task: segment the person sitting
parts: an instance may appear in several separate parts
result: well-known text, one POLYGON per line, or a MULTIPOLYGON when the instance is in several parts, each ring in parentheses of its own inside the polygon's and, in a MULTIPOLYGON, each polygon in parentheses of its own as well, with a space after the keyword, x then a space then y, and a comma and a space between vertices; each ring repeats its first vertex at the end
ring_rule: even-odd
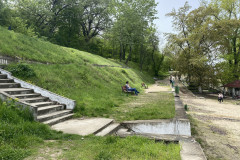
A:
POLYGON ((127 81, 125 86, 126 86, 127 91, 134 91, 136 96, 137 95, 139 94, 137 93, 141 93, 137 91, 136 88, 131 88, 128 81, 127 81))
POLYGON ((143 82, 141 83, 142 87, 144 87, 146 89, 149 87, 143 82))

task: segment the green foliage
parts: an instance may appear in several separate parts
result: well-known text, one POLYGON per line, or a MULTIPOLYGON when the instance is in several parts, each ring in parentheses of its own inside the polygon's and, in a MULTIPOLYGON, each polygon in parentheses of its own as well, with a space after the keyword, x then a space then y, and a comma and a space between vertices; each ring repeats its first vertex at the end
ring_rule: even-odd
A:
POLYGON ((13 17, 10 19, 10 23, 11 29, 18 33, 20 33, 30 36, 35 36, 35 34, 34 30, 32 26, 28 27, 27 25, 27 21, 22 19, 19 17, 13 17))
POLYGON ((113 159, 111 153, 110 153, 106 151, 101 151, 95 158, 95 160, 112 160, 113 159))
POLYGON ((17 63, 19 64, 14 64, 7 66, 7 70, 13 74, 13 76, 14 76, 24 79, 32 78, 36 77, 36 73, 34 71, 28 64, 22 63, 17 63))
POLYGON ((179 89, 178 85, 176 86, 175 87, 175 93, 178 94, 179 94, 179 89))
POLYGON ((187 112, 189 109, 188 110, 188 105, 186 104, 185 103, 184 108, 187 112))
POLYGON ((70 139, 74 139, 74 135, 65 135, 52 130, 51 130, 49 126, 33 121, 32 115, 29 109, 25 109, 14 105, 14 101, 9 99, 8 103, 4 102, 0 102, 0 122, 1 120, 0 127, 0 159, 5 160, 10 160, 23 159, 28 156, 33 152, 32 148, 37 147, 38 145, 43 143, 43 140, 52 139, 64 139, 68 140, 70 139))

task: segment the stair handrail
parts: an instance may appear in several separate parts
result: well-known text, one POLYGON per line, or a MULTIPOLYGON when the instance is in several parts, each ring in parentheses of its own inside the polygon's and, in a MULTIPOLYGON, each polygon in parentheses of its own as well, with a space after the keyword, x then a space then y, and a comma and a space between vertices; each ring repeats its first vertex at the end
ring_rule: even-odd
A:
POLYGON ((76 105, 76 101, 62 96, 47 90, 37 86, 24 81, 17 78, 11 75, 13 74, 5 70, 0 68, 0 70, 2 74, 6 74, 7 75, 9 79, 13 79, 15 81, 13 82, 20 83, 21 85, 21 87, 29 88, 34 90, 34 92, 39 93, 43 96, 48 97, 53 101, 56 101, 62 104, 64 104, 66 105, 66 109, 74 110, 72 109, 74 109, 76 105))

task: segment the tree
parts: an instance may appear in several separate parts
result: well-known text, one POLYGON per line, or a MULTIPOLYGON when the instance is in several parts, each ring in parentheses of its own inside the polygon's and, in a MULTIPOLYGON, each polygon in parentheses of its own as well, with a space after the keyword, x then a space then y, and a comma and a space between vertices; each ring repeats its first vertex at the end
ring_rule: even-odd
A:
POLYGON ((209 25, 211 21, 211 16, 209 15, 210 11, 209 8, 202 6, 190 12, 190 7, 187 2, 184 6, 177 11, 174 10, 167 15, 173 17, 173 24, 178 31, 178 34, 169 34, 168 39, 171 44, 177 46, 177 49, 175 46, 175 58, 177 59, 176 64, 176 69, 180 71, 183 74, 187 74, 189 83, 195 82, 194 83, 199 86, 200 93, 203 85, 206 85, 206 81, 209 81, 208 74, 214 74, 214 61, 216 60, 214 54, 212 50, 216 45, 215 41, 211 41, 212 36, 210 33, 211 25, 209 25))
POLYGON ((133 52, 140 46, 140 54, 139 58, 141 62, 142 61, 144 52, 144 45, 146 42, 146 36, 147 30, 151 25, 155 15, 156 11, 155 9, 156 5, 154 0, 137 0, 139 1, 133 0, 119 1, 115 0, 114 17, 115 21, 113 27, 111 31, 114 40, 118 42, 120 47, 120 52, 119 50, 120 55, 119 57, 120 61, 125 58, 126 47, 127 49, 128 47, 128 53, 127 58, 125 62, 127 65, 130 60, 131 60, 133 52))
MULTIPOLYGON (((231 80, 236 79, 234 80, 239 79, 240 73, 239 75, 240 67, 239 69, 240 55, 240 13, 239 15, 240 7, 240 1, 238 0, 212 0, 212 1, 209 5, 210 10, 211 8, 212 23, 212 28, 211 33, 216 36, 211 40, 215 40, 223 56, 222 56, 226 61, 225 65, 228 65, 228 70, 232 70, 231 71, 232 76, 228 75, 231 77, 235 77, 231 80)), ((227 70, 226 73, 230 73, 227 70)))
POLYGON ((80 23, 82 31, 83 36, 85 37, 85 41, 88 42, 94 37, 95 37, 101 33, 99 32, 101 32, 110 27, 111 21, 109 7, 110 1, 108 0, 85 0, 82 5, 83 11, 78 15, 80 19, 80 23))

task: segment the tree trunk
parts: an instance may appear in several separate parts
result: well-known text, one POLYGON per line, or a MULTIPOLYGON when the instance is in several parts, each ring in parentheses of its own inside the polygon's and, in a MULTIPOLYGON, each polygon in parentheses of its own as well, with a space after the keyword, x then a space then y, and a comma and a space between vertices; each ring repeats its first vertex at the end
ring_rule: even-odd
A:
POLYGON ((237 80, 239 78, 237 72, 238 74, 237 70, 238 72, 238 61, 239 63, 238 57, 240 56, 238 56, 236 43, 236 39, 234 36, 233 41, 233 46, 234 60, 234 69, 233 70, 234 76, 237 80))
POLYGON ((157 76, 158 76, 158 72, 156 70, 156 63, 154 59, 155 46, 154 48, 153 46, 152 55, 152 59, 153 65, 154 75, 157 76))
POLYGON ((129 60, 131 59, 132 50, 132 46, 130 45, 128 58, 127 59, 125 63, 127 65, 129 60))
POLYGON ((122 44, 120 42, 120 52, 119 57, 120 63, 122 60, 122 52, 123 48, 122 50, 122 44))
POLYGON ((123 52, 122 59, 125 60, 126 58, 125 59, 126 55, 125 52, 126 54, 126 47, 128 46, 124 45, 123 46, 123 52))
POLYGON ((140 58, 140 70, 142 73, 143 67, 144 55, 143 48, 143 44, 141 44, 140 58))

